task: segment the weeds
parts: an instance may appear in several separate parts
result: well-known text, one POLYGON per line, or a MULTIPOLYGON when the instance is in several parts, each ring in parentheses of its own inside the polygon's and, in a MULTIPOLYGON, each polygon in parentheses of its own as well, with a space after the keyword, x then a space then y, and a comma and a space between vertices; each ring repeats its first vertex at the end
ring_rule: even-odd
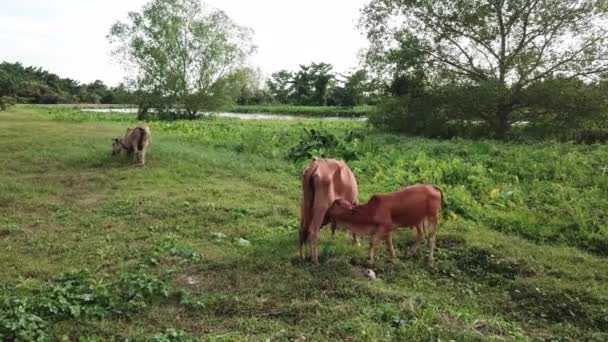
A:
POLYGON ((19 295, 15 298, 5 299, 0 305, 0 338, 7 340, 23 340, 42 341, 51 339, 48 329, 55 322, 64 320, 84 318, 108 318, 127 317, 136 313, 147 307, 148 303, 161 298, 168 298, 172 291, 167 285, 155 276, 144 272, 129 273, 122 276, 115 282, 108 282, 104 279, 97 279, 86 272, 62 274, 37 293, 19 295))

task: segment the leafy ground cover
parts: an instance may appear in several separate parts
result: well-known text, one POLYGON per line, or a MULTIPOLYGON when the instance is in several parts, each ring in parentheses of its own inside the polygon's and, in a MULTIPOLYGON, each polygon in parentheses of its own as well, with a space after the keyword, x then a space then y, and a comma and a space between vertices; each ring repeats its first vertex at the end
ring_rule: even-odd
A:
POLYGON ((67 107, 16 107, 0 114, 0 296, 0 339, 42 340, 71 339, 93 340, 124 339, 167 341, 202 340, 482 340, 486 339, 549 340, 605 340, 608 336, 607 193, 608 149, 601 145, 583 146, 551 143, 528 145, 459 140, 437 141, 376 133, 361 122, 322 120, 278 121, 244 121, 214 118, 191 122, 152 122, 153 144, 145 168, 130 168, 127 159, 110 157, 110 140, 135 121, 133 116, 83 113, 67 107), (382 252, 375 269, 379 279, 373 282, 360 274, 365 260, 365 247, 351 246, 346 232, 331 242, 325 228, 321 240, 321 266, 315 266, 297 259, 299 175, 308 157, 334 155, 348 159, 360 184, 362 201, 375 192, 394 190, 402 185, 425 181, 439 184, 448 196, 439 235, 435 267, 426 266, 424 247, 418 258, 405 258, 405 249, 412 241, 411 231, 400 231, 396 239, 400 259, 392 264, 382 252))

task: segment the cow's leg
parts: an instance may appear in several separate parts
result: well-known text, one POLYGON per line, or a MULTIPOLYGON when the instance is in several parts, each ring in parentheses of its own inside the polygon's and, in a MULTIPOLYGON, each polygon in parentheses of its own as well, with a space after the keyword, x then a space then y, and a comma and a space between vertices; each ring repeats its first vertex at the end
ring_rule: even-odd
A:
POLYGON ((316 264, 319 264, 318 257, 318 239, 321 225, 323 221, 324 215, 324 210, 319 210, 315 208, 314 211, 313 218, 309 227, 311 248, 311 252, 312 262, 316 264))
POLYGON ((308 232, 308 227, 303 227, 305 226, 301 225, 299 235, 300 235, 299 240, 299 251, 300 257, 303 261, 306 258, 305 251, 306 244, 308 240, 309 233, 308 232))
POLYGON ((133 162, 137 164, 138 162, 139 164, 139 151, 135 145, 133 148, 133 162))
POLYGON ((415 256, 418 248, 420 244, 424 238, 424 223, 422 222, 418 224, 417 224, 415 228, 417 233, 416 239, 414 243, 410 249, 408 250, 407 255, 409 257, 415 256))
POLYGON ((142 166, 144 166, 145 162, 145 152, 142 150, 141 149, 138 153, 138 163, 142 166))
POLYGON ((394 260, 396 257, 396 255, 393 243, 392 237, 392 233, 388 233, 385 239, 385 240, 387 247, 388 253, 391 259, 394 260))
POLYGON ((376 237, 378 236, 374 233, 370 235, 370 242, 368 254, 368 264, 369 266, 373 266, 374 264, 375 249, 378 237, 376 237))
POLYGON ((140 157, 140 162, 142 166, 145 165, 145 161, 146 153, 145 149, 140 151, 141 156, 140 157))
POLYGON ((429 229, 429 240, 430 244, 429 249, 429 258, 428 262, 432 265, 434 260, 434 253, 436 242, 436 235, 438 223, 438 221, 437 217, 432 217, 430 220, 428 227, 429 229))

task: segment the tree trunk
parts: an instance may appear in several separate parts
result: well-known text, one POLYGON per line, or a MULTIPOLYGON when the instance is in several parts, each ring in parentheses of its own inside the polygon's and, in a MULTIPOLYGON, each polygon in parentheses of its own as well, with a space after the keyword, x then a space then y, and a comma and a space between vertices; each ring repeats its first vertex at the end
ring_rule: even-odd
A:
POLYGON ((511 129, 511 123, 509 119, 512 110, 508 107, 500 107, 497 112, 498 120, 496 129, 497 137, 501 140, 505 140, 507 139, 511 129))
POLYGON ((144 106, 140 105, 140 106, 138 109, 137 119, 140 120, 147 120, 148 118, 148 112, 149 108, 146 106, 144 106))

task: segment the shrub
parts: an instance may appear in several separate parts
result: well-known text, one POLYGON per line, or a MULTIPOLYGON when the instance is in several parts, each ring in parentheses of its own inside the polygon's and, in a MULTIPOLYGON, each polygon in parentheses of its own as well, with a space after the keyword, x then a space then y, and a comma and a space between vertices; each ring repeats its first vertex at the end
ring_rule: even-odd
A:
POLYGON ((12 97, 5 96, 1 96, 3 97, 0 97, 0 110, 4 111, 5 110, 9 109, 12 106, 16 104, 16 99, 12 97))
POLYGON ((329 157, 342 159, 346 161, 356 160, 358 157, 356 146, 357 142, 362 140, 363 136, 352 131, 348 131, 344 141, 340 141, 335 135, 327 132, 313 129, 304 129, 303 133, 300 138, 299 142, 288 151, 288 159, 293 161, 308 160, 315 158, 327 158, 329 157))

